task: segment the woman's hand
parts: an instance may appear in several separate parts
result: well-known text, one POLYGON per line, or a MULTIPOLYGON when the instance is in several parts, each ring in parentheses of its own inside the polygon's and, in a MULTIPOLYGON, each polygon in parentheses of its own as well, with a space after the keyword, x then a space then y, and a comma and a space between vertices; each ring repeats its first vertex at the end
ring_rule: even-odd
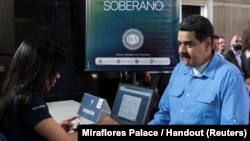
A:
POLYGON ((119 123, 110 117, 107 117, 97 122, 96 125, 119 125, 119 123))
POLYGON ((70 118, 62 121, 58 124, 67 132, 69 132, 73 126, 73 125, 72 121, 78 118, 80 118, 80 116, 74 116, 70 118))

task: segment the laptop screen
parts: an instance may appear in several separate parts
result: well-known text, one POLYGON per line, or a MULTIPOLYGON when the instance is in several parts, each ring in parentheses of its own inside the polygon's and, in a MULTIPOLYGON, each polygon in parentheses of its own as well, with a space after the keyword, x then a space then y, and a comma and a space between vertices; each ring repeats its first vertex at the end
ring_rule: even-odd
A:
POLYGON ((130 122, 130 124, 144 124, 148 111, 151 101, 153 93, 153 89, 151 89, 147 87, 139 86, 131 84, 124 83, 120 83, 118 89, 111 113, 111 117, 114 118, 120 122, 119 119, 128 122, 130 122))

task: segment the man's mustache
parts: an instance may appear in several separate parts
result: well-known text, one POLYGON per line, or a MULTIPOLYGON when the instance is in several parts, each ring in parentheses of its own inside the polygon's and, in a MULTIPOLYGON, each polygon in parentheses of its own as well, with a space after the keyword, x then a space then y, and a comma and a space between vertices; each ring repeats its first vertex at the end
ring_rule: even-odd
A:
POLYGON ((179 55, 183 58, 192 58, 188 55, 190 54, 184 53, 182 53, 179 55))

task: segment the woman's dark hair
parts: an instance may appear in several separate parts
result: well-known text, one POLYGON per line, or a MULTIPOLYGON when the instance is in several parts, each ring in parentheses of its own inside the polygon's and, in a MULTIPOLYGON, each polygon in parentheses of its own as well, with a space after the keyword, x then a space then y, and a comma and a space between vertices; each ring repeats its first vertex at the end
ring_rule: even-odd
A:
POLYGON ((210 37, 211 39, 211 43, 213 42, 214 30, 212 25, 210 21, 206 18, 200 15, 191 15, 187 17, 183 19, 184 20, 180 23, 179 28, 180 31, 193 31, 195 32, 195 36, 200 42, 204 41, 207 37, 210 37))
POLYGON ((0 123, 5 113, 13 102, 18 103, 17 108, 18 106, 17 114, 29 103, 32 98, 40 94, 44 90, 45 86, 45 79, 49 79, 50 81, 54 78, 56 74, 60 69, 66 62, 66 53, 64 49, 59 47, 55 42, 41 38, 37 37, 33 38, 29 38, 25 40, 20 44, 15 53, 13 57, 10 65, 8 69, 7 77, 3 84, 2 89, 0 96, 0 123))

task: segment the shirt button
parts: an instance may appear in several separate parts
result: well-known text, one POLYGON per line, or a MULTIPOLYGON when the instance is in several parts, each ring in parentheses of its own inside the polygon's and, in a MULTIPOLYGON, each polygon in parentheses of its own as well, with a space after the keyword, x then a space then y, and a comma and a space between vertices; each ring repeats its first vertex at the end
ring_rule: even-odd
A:
POLYGON ((180 112, 184 112, 183 108, 182 110, 181 108, 180 112))
POLYGON ((233 119, 233 123, 236 123, 238 121, 235 119, 233 119))
POLYGON ((187 93, 187 97, 188 96, 191 94, 187 93))

